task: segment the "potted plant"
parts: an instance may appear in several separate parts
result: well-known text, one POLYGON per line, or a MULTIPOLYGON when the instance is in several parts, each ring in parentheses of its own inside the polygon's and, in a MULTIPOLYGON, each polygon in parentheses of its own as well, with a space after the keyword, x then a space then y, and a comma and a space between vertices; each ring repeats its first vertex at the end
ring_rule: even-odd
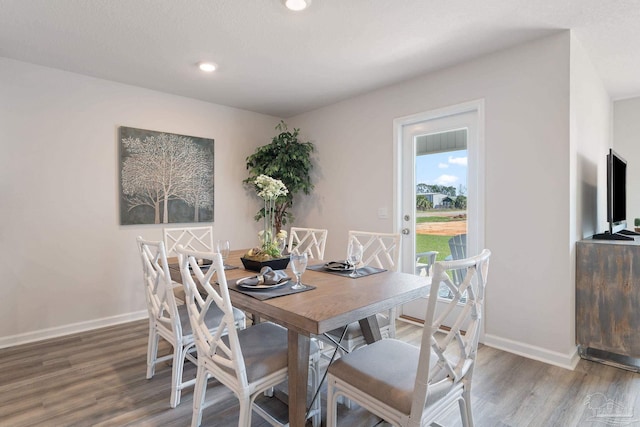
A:
POLYGON ((636 232, 640 232, 640 218, 635 218, 634 221, 634 231, 636 232))
MULTIPOLYGON (((271 143, 260 147, 251 155, 246 158, 246 167, 249 172, 249 177, 245 179, 244 183, 255 186, 258 191, 255 182, 256 178, 261 175, 266 175, 282 181, 288 190, 286 194, 276 197, 274 209, 274 226, 278 233, 286 223, 294 219, 290 212, 296 195, 301 192, 307 195, 313 190, 310 174, 312 168, 311 153, 315 150, 312 142, 303 142, 299 140, 299 129, 294 129, 290 132, 285 122, 281 121, 275 128, 280 132, 273 138, 271 143)), ((258 222, 264 215, 264 208, 256 214, 255 218, 258 222)))
MULTIPOLYGON (((286 235, 282 227, 293 220, 293 216, 290 211, 294 203, 294 197, 300 193, 309 194, 313 188, 310 174, 312 167, 311 155, 314 150, 312 142, 304 142, 299 140, 299 128, 289 132, 286 122, 282 121, 275 127, 279 134, 272 138, 271 143, 257 148, 255 152, 246 158, 246 167, 250 174, 243 182, 255 189, 257 195, 265 201, 264 205, 255 216, 256 221, 263 219, 268 220, 272 226, 272 233, 267 235, 270 225, 266 224, 261 236, 261 247, 265 245, 264 237, 271 237, 273 242, 277 242, 280 250, 267 255, 273 259, 279 256, 284 248, 282 242, 286 235), (277 195, 267 203, 263 193, 265 185, 276 185, 271 180, 279 181, 283 186, 285 191, 278 192, 272 187, 277 195)), ((257 251, 253 252, 259 252, 259 256, 266 257, 265 251, 257 251)))

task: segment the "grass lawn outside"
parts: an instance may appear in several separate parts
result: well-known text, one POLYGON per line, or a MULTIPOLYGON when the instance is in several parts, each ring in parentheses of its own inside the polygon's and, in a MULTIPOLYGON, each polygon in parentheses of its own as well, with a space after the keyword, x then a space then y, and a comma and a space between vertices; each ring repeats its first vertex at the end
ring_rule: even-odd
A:
MULTIPOLYGON (((441 261, 451 254, 448 242, 450 238, 457 234, 466 232, 466 223, 467 219, 466 210, 439 210, 435 211, 424 211, 416 217, 416 230, 422 230, 416 233, 416 253, 431 251, 437 251, 438 253, 436 260, 441 261), (454 223, 460 223, 464 223, 463 228, 459 227, 454 223), (442 227, 438 227, 436 223, 446 223, 442 227), (421 226, 418 224, 426 224, 421 226)), ((427 260, 421 260, 423 263, 427 260)))
MULTIPOLYGON (((448 242, 452 236, 426 235, 422 234, 416 234, 416 253, 431 251, 438 251, 438 254, 436 260, 441 262, 447 256, 451 254, 448 242)), ((425 262, 427 260, 422 260, 425 262)))

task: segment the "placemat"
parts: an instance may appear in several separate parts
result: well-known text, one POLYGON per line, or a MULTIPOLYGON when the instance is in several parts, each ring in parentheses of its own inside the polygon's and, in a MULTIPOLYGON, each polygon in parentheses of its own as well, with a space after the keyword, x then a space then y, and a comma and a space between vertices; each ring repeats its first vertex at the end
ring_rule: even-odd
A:
POLYGON ((355 279, 387 271, 388 270, 384 269, 368 266, 360 267, 356 270, 357 277, 351 277, 351 271, 339 271, 329 270, 324 267, 324 264, 317 264, 306 267, 307 269, 332 274, 339 275, 345 277, 350 277, 355 279))
POLYGON ((265 300, 277 297, 308 291, 317 288, 314 286, 305 284, 305 289, 292 289, 291 286, 296 282, 292 280, 280 287, 272 289, 253 290, 240 287, 236 285, 237 280, 229 280, 227 283, 229 289, 245 294, 260 300, 265 300))
MULTIPOLYGON (((239 269, 239 268, 240 267, 231 265, 225 264, 224 264, 224 269, 225 271, 239 269)), ((208 270, 211 265, 212 264, 207 264, 205 265, 201 265, 200 267, 203 272, 208 270)), ((169 264, 169 267, 174 267, 174 268, 179 270, 179 264, 175 263, 176 264, 171 263, 173 264, 169 264)), ((192 270, 191 266, 189 266, 189 269, 192 270)))

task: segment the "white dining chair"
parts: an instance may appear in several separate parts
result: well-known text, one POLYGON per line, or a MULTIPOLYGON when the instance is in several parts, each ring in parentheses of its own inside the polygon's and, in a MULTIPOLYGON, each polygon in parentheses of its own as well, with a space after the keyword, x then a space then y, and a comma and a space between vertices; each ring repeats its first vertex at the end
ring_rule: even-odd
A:
MULTIPOLYGON (((147 356, 147 380, 154 376, 156 364, 168 360, 172 360, 172 377, 170 405, 174 409, 180 402, 181 392, 184 388, 195 384, 195 379, 188 381, 183 381, 183 367, 186 359, 195 364, 196 360, 191 353, 195 351, 195 342, 185 305, 177 305, 174 290, 175 283, 171 279, 168 267, 164 244, 163 242, 147 241, 138 236, 137 243, 142 262, 146 301, 149 315, 149 332, 147 356), (162 357, 158 357, 159 338, 166 340, 173 348, 172 353, 162 357)), ((219 310, 211 310, 204 322, 212 331, 216 330, 218 322, 223 313, 219 310)), ((245 328, 245 315, 239 310, 234 310, 232 314, 234 327, 245 328)))
MULTIPOLYGON (((233 325, 233 309, 221 254, 193 251, 177 246, 177 251, 182 279, 186 290, 186 305, 194 334, 197 351, 197 373, 193 404, 192 426, 200 426, 202 419, 202 414, 208 378, 212 376, 232 391, 239 401, 240 410, 238 427, 247 427, 251 425, 252 410, 256 412, 271 425, 281 427, 288 425, 280 423, 267 409, 257 405, 255 399, 266 391, 286 381, 288 369, 288 334, 285 328, 270 322, 259 323, 239 331, 233 325), (211 310, 220 310, 224 314, 219 318, 216 332, 212 333, 203 321, 211 310), (198 263, 199 259, 212 260, 211 264, 205 271, 198 263), (219 292, 213 287, 211 283, 218 283, 219 292)), ((310 355, 312 359, 310 374, 313 389, 318 386, 318 365, 320 357, 317 345, 311 342, 310 355)), ((314 427, 320 427, 320 401, 314 402, 308 415, 314 427)))
POLYGON ((463 427, 473 427, 471 388, 484 309, 484 298, 491 252, 485 248, 480 255, 461 260, 435 262, 431 287, 432 291, 425 308, 426 313, 421 345, 417 347, 396 339, 383 339, 344 356, 330 365, 328 372, 327 403, 327 427, 337 427, 337 399, 343 397, 355 402, 394 426, 409 427, 428 426, 458 402, 463 427), (438 303, 437 290, 441 284, 449 288, 454 296, 450 302, 438 303), (463 282, 458 285, 452 278, 452 272, 458 269, 464 269, 466 273, 463 282), (458 313, 453 322, 447 322, 448 330, 441 328, 448 316, 458 313))
POLYGON ((292 227, 290 228, 288 248, 291 253, 295 249, 300 253, 307 253, 310 258, 323 260, 324 258, 325 247, 328 233, 328 230, 324 229, 304 228, 298 227, 292 227))
POLYGON ((397 272, 400 247, 400 234, 396 233, 386 233, 359 231, 350 230, 348 236, 349 241, 356 241, 363 246, 363 253, 361 265, 366 266, 371 266, 397 272))
MULTIPOLYGON (((355 241, 363 245, 363 254, 361 266, 370 266, 397 272, 401 238, 399 233, 380 233, 351 230, 348 235, 349 242, 355 241)), ((353 322, 346 326, 346 333, 343 328, 337 328, 317 337, 324 342, 334 345, 338 345, 339 353, 350 352, 359 347, 367 344, 361 329, 359 322, 353 322)), ((395 338, 395 327, 396 311, 395 307, 390 310, 376 315, 382 337, 395 338)))
POLYGON ((195 226, 193 227, 182 227, 164 228, 163 233, 167 256, 172 257, 177 256, 175 250, 179 244, 188 249, 195 251, 210 252, 214 252, 213 230, 213 226, 195 226))

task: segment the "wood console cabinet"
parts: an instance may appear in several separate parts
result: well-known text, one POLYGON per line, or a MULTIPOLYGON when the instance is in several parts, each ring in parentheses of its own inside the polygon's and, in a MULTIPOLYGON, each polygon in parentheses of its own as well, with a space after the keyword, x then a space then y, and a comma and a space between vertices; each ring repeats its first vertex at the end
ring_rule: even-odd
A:
POLYGON ((579 352, 581 357, 606 363, 640 372, 640 241, 637 237, 635 241, 607 241, 587 239, 577 242, 576 253, 576 338, 579 352))

